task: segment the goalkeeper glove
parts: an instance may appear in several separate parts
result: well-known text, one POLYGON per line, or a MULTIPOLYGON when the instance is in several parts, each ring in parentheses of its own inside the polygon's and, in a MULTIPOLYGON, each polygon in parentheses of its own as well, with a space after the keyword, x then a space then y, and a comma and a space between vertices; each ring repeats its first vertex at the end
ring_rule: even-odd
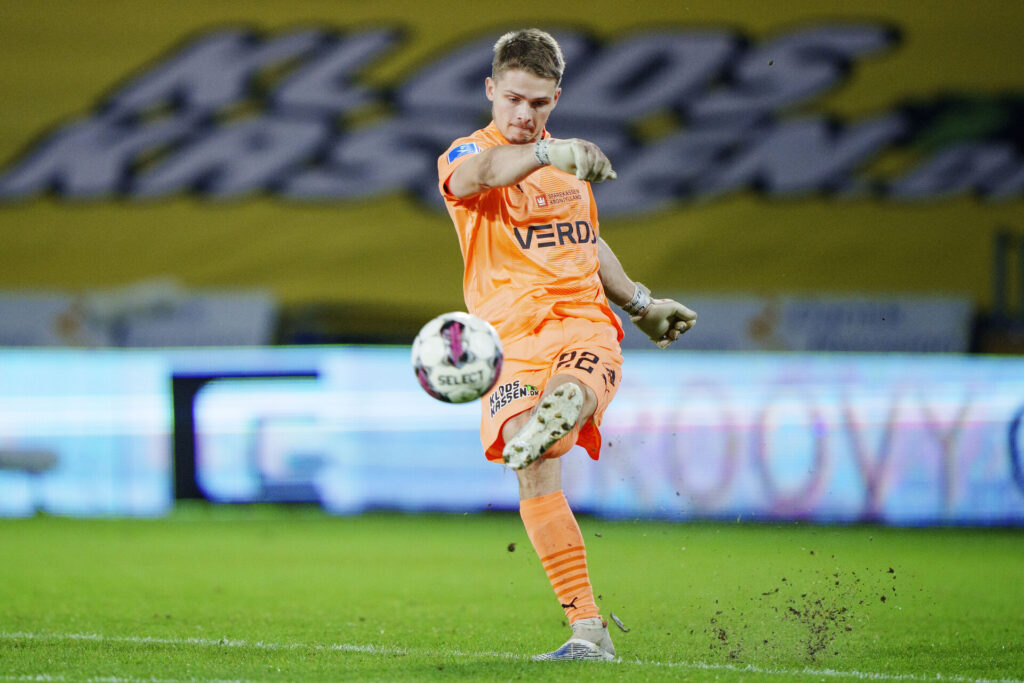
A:
POLYGON ((618 178, 610 161, 594 143, 579 139, 556 140, 547 138, 535 142, 534 153, 539 163, 545 165, 549 164, 566 172, 575 174, 578 179, 595 182, 618 178))
POLYGON ((695 324, 698 314, 672 299, 652 299, 648 288, 640 283, 635 283, 634 297, 622 307, 630 315, 630 320, 660 348, 665 349, 695 324))

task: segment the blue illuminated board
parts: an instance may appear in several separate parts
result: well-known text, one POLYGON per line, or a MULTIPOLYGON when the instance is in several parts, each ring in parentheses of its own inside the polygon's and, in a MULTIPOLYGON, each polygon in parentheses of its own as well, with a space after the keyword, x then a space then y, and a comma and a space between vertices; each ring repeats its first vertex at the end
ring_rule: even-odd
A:
MULTIPOLYGON (((217 502, 310 501, 338 514, 374 509, 469 511, 518 507, 515 473, 484 460, 478 436, 479 404, 449 405, 430 399, 414 380, 406 347, 333 347, 303 349, 187 350, 131 352, 0 351, 0 516, 26 515, 38 509, 57 514, 108 515, 160 515, 171 508, 175 477, 171 443, 178 444, 177 475, 188 474, 198 495, 217 502), (185 377, 199 378, 189 395, 173 397, 179 418, 188 416, 188 429, 172 420, 172 386, 185 377)), ((576 509, 607 516, 682 519, 705 518, 841 522, 872 521, 896 524, 1024 524, 1024 359, 925 355, 674 353, 632 351, 627 352, 620 391, 604 416, 602 460, 593 463, 579 448, 564 456, 564 489, 576 509)))
POLYGON ((0 516, 25 516, 40 510, 59 515, 161 515, 172 505, 171 413, 168 387, 169 365, 161 358, 152 354, 90 351, 7 351, 0 353, 0 516))

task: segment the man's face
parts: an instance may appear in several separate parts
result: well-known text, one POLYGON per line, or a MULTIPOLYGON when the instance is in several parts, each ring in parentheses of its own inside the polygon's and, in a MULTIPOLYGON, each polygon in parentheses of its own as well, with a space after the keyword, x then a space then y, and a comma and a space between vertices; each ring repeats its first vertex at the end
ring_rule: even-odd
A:
POLYGON ((558 99, 561 91, 554 79, 542 78, 518 69, 509 69, 499 74, 496 79, 486 78, 486 95, 492 103, 492 116, 499 130, 510 143, 517 144, 530 143, 540 139, 548 118, 558 99))

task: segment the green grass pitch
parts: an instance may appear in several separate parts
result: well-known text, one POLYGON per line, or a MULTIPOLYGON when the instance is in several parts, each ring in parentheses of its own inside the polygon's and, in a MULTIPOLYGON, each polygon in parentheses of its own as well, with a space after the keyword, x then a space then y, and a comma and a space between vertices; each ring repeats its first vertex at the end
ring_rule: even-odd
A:
POLYGON ((622 661, 610 663, 533 663, 528 656, 559 646, 568 634, 560 610, 516 514, 328 516, 313 508, 185 506, 158 520, 76 520, 46 517, 0 522, 0 680, 66 681, 277 680, 692 680, 697 681, 810 680, 1018 680, 1024 678, 1024 534, 1018 529, 918 529, 735 523, 657 523, 581 518, 596 593, 605 616, 613 611, 629 631, 611 628, 622 661))

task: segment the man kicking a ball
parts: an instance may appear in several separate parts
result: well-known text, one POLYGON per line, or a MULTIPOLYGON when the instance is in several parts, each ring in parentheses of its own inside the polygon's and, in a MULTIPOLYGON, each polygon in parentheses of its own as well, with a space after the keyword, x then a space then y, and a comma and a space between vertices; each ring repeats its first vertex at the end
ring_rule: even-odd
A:
POLYGON ((455 141, 438 159, 439 187, 458 234, 465 266, 463 288, 468 311, 492 323, 501 337, 506 358, 496 387, 482 398, 481 438, 487 459, 505 464, 517 471, 522 521, 572 629, 572 637, 557 650, 534 657, 542 660, 614 659, 615 651, 590 584, 582 535, 562 490, 560 456, 579 443, 596 461, 602 448, 598 426, 621 381, 621 323, 607 302, 618 304, 658 347, 666 347, 694 324, 697 314, 673 300, 651 298, 648 288, 628 278, 616 256, 600 236, 596 207, 589 183, 616 178, 611 162, 594 143, 579 139, 554 139, 546 130, 547 119, 558 102, 564 62, 557 42, 544 31, 529 29, 506 33, 495 44, 491 76, 485 80, 485 94, 492 103, 492 121, 487 127, 455 141))

